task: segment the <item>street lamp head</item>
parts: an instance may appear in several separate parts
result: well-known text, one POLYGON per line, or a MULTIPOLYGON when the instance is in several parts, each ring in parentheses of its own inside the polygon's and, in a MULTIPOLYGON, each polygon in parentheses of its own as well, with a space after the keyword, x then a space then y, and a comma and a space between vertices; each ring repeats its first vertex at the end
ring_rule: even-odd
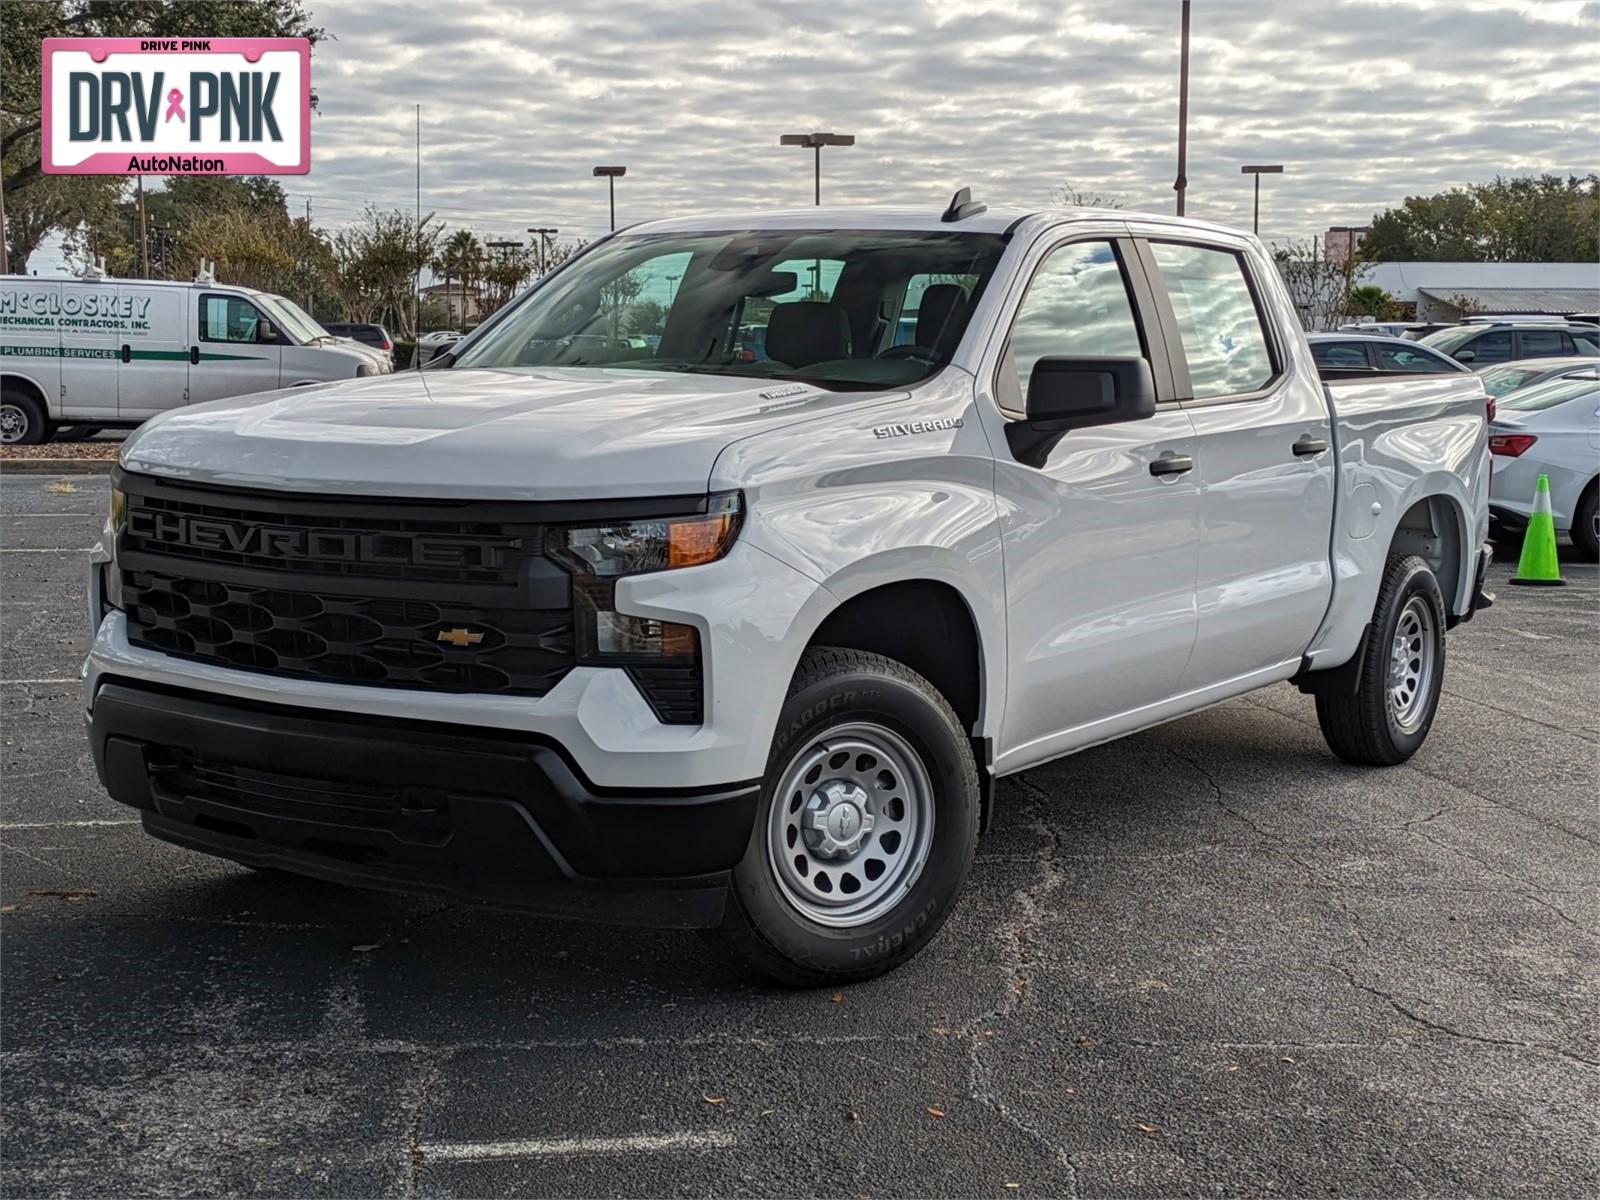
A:
POLYGON ((553 227, 531 227, 526 230, 531 234, 544 236, 557 234, 559 230, 553 227))
POLYGON ((815 148, 823 146, 852 146, 855 142, 855 135, 843 135, 830 132, 815 132, 806 134, 798 133, 780 135, 779 144, 783 146, 800 146, 808 148, 815 148))
POLYGON ((620 177, 626 174, 626 166, 594 166, 592 173, 594 177, 620 177))
POLYGON ((1284 166, 1280 164, 1270 165, 1246 165, 1241 167, 1241 174, 1279 174, 1284 173, 1284 166))

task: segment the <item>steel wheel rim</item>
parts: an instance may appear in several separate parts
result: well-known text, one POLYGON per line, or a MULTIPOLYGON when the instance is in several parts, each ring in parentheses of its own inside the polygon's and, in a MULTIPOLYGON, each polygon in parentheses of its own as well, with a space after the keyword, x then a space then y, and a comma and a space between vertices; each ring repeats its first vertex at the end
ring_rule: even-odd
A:
POLYGON ((844 928, 866 925, 894 907, 915 884, 927 862, 934 829, 933 794, 929 772, 909 743, 895 731, 869 721, 837 725, 812 738, 789 760, 772 795, 767 827, 767 855, 782 896, 801 915, 821 925, 844 928))
POLYGON ((0 405, 0 443, 10 444, 19 441, 28 431, 28 418, 26 412, 18 405, 7 403, 0 405))
POLYGON ((1414 732, 1421 724, 1426 714, 1436 666, 1437 653, 1433 610, 1422 596, 1413 596, 1402 609, 1392 640, 1388 679, 1390 709, 1396 725, 1404 732, 1414 732))

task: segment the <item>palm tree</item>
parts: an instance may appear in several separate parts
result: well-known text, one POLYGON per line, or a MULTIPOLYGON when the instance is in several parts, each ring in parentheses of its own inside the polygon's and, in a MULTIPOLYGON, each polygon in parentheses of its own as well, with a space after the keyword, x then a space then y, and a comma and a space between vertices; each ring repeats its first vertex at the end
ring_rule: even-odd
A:
POLYGON ((432 269, 444 277, 446 285, 447 311, 450 290, 449 286, 452 278, 459 280, 462 286, 460 314, 462 325, 466 323, 468 286, 478 278, 483 260, 483 251, 476 237, 469 229, 459 229, 441 244, 441 248, 432 269))

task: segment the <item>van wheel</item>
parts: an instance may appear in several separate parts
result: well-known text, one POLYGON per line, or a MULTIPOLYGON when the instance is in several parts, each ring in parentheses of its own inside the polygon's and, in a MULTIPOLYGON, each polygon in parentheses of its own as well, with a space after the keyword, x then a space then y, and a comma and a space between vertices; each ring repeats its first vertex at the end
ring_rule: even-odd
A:
POLYGON ((857 650, 813 647, 802 659, 780 717, 749 847, 734 873, 723 926, 707 934, 720 950, 767 978, 789 986, 820 986, 869 979, 906 961, 933 937, 950 912, 970 866, 978 837, 979 797, 977 770, 968 736, 945 698, 923 677, 897 661, 857 650))
POLYGON ((46 440, 49 431, 47 418, 42 406, 31 396, 17 389, 6 389, 0 396, 0 444, 39 444, 46 440))
POLYGON ((1319 723, 1330 748, 1343 760, 1364 765, 1396 765, 1409 759, 1424 742, 1437 709, 1445 665, 1445 609, 1443 596, 1432 570, 1420 556, 1391 557, 1386 568, 1364 654, 1359 686, 1353 695, 1320 693, 1315 697, 1319 723))

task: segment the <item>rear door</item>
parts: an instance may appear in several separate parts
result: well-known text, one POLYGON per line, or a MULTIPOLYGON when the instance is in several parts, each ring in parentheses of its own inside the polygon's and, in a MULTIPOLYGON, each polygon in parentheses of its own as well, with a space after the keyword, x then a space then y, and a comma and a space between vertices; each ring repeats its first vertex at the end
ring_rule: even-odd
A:
POLYGON ((1331 595, 1330 541, 1335 477, 1329 415, 1320 378, 1295 360, 1278 330, 1297 327, 1294 312, 1273 278, 1271 265, 1244 242, 1218 239, 1152 238, 1139 246, 1168 330, 1179 397, 1193 423, 1201 518, 1197 587, 1198 637, 1180 686, 1185 692, 1277 667, 1299 658, 1320 625, 1331 595))
POLYGON ((190 403, 194 403, 274 389, 279 386, 281 349, 279 342, 264 343, 258 340, 267 316, 244 295, 201 290, 189 294, 198 296, 196 311, 191 318, 189 389, 190 403))
MULTIPOLYGON (((61 283, 26 277, 0 278, 0 370, 22 376, 37 386, 49 410, 47 418, 59 414, 61 379, 61 342, 59 324, 61 283)), ((17 435, 14 426, 10 436, 17 435)))
POLYGON ((125 281, 118 285, 129 317, 119 346, 120 358, 118 415, 121 420, 140 421, 187 402, 189 363, 186 305, 190 294, 188 288, 164 287, 125 281))

